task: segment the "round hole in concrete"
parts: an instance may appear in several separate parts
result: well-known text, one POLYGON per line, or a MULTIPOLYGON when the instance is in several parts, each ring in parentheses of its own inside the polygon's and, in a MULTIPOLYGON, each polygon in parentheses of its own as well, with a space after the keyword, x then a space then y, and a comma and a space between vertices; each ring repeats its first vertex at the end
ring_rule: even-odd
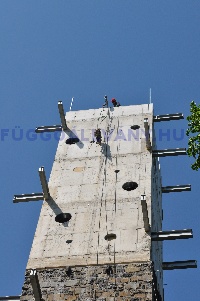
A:
POLYGON ((67 240, 66 243, 68 244, 72 243, 72 240, 67 240))
POLYGON ((130 127, 132 130, 136 130, 140 128, 140 126, 138 125, 134 125, 130 127))
POLYGON ((71 145, 79 142, 79 139, 74 137, 75 138, 70 138, 66 140, 66 144, 67 144, 71 145))
POLYGON ((123 184, 122 188, 127 191, 135 190, 138 186, 139 185, 135 182, 127 182, 123 184))
POLYGON ((112 233, 108 234, 104 237, 105 240, 110 241, 114 239, 116 239, 116 234, 112 233))
POLYGON ((71 218, 72 217, 70 213, 61 213, 55 217, 55 221, 59 223, 63 223, 68 222, 71 218))

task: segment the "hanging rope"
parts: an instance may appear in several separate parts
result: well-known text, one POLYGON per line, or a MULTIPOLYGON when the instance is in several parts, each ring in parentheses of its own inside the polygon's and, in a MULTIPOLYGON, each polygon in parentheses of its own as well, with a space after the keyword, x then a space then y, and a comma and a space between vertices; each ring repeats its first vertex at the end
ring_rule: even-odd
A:
MULTIPOLYGON (((116 176, 115 191, 115 213, 116 215, 117 201, 117 194, 116 189, 117 181, 118 167, 118 155, 119 147, 117 143, 117 147, 116 162, 116 176)), ((118 118, 117 130, 117 134, 118 134, 119 128, 119 120, 118 118)))

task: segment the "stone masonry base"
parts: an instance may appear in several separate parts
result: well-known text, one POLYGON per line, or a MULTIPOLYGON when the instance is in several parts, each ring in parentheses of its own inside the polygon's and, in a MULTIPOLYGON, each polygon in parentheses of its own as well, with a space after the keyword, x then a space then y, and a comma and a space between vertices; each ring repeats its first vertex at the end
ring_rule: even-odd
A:
MULTIPOLYGON (((145 263, 134 263, 110 265, 86 266, 81 266, 43 269, 37 270, 37 273, 42 297, 41 301, 74 301, 78 300, 83 301, 140 301, 152 301, 154 297, 152 296, 153 286, 153 271, 151 262, 145 263)), ((30 270, 26 271, 24 287, 23 285, 22 290, 21 301, 34 301, 33 289, 30 280, 30 270)))

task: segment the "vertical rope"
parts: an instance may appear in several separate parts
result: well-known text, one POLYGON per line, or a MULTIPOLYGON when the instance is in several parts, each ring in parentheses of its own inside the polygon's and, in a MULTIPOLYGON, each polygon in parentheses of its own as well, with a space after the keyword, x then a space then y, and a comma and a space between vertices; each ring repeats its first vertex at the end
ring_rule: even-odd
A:
MULTIPOLYGON (((108 119, 106 125, 107 126, 106 133, 106 151, 105 166, 105 171, 104 169, 105 175, 105 185, 106 183, 106 170, 108 158, 108 136, 110 129, 110 113, 109 108, 107 114, 108 119)), ((106 229, 108 234, 107 220, 108 221, 107 215, 107 211, 106 209, 107 205, 106 198, 105 199, 105 205, 106 221, 106 229)))
MULTIPOLYGON (((116 214, 117 202, 117 194, 116 190, 117 180, 117 173, 116 171, 116 176, 115 191, 115 212, 116 214)), ((117 147, 116 162, 116 170, 118 170, 118 155, 119 147, 117 142, 117 147)), ((117 131, 117 135, 119 131, 119 120, 118 118, 117 131)))

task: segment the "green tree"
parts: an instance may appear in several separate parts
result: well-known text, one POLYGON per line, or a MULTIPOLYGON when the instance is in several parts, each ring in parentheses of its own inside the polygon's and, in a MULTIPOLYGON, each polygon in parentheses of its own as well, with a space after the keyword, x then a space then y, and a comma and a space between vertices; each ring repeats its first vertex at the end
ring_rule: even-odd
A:
POLYGON ((191 166, 192 169, 197 171, 200 167, 200 105, 196 105, 196 104, 193 100, 190 105, 190 109, 191 115, 187 117, 188 123, 188 130, 187 128, 186 134, 189 138, 188 145, 187 153, 191 158, 191 156, 195 158, 195 161, 191 166))

